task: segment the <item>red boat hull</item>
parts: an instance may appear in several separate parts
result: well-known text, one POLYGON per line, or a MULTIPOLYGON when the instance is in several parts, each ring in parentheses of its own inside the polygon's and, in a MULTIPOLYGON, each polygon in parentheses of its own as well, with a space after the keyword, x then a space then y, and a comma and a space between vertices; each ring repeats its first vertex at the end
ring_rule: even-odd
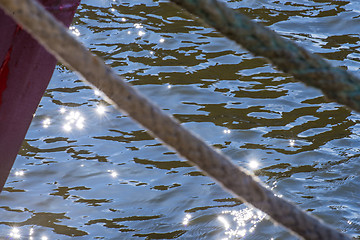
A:
MULTIPOLYGON (((27 131, 37 107, 52 76, 57 60, 50 54, 27 33, 23 30, 8 16, 0 9, 0 114, 0 192, 4 185, 27 131)), ((80 0, 41 0, 40 2, 58 19, 68 26, 70 25, 80 0)))

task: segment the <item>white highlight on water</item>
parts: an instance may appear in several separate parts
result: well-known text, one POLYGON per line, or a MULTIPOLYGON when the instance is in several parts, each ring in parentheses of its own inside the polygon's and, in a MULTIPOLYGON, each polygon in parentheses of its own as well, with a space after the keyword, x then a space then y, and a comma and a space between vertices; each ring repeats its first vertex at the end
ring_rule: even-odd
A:
POLYGON ((248 167, 249 165, 250 169, 255 170, 259 168, 260 164, 257 160, 253 159, 251 159, 248 164, 248 167))
POLYGON ((21 238, 21 234, 19 229, 17 227, 13 227, 9 235, 11 237, 15 239, 19 239, 21 238))
POLYGON ((80 32, 76 27, 72 26, 70 26, 69 29, 70 32, 77 37, 81 36, 80 35, 80 32))
POLYGON ((96 112, 100 115, 104 115, 106 113, 106 109, 104 105, 100 104, 99 104, 96 109, 96 112))
POLYGON ((66 109, 63 107, 62 106, 59 110, 60 113, 63 114, 66 112, 66 109))
POLYGON ((225 235, 230 239, 239 239, 245 237, 246 233, 250 233, 254 231, 256 227, 257 223, 261 222, 265 218, 265 214, 258 210, 251 208, 247 207, 241 210, 237 210, 223 211, 221 216, 217 218, 224 224, 225 230, 225 235), (225 215, 230 215, 230 220, 225 219, 225 215), (230 225, 231 220, 235 223, 230 225))
POLYGON ((43 123, 43 128, 48 128, 49 127, 51 123, 51 119, 49 118, 45 118, 47 119, 44 119, 42 123, 43 123))
POLYGON ((185 226, 187 226, 189 223, 192 217, 191 214, 186 214, 183 220, 182 224, 185 226))
POLYGON ((142 24, 138 23, 136 23, 135 22, 134 27, 138 29, 143 28, 142 24))
POLYGON ((25 172, 21 170, 15 172, 15 176, 24 176, 25 174, 25 172))
POLYGON ((108 170, 109 174, 110 172, 111 177, 115 178, 119 175, 118 174, 115 170, 108 170))
POLYGON ((228 221, 222 216, 218 216, 218 220, 224 225, 225 230, 228 230, 230 227, 230 225, 228 221))
POLYGON ((63 125, 63 130, 69 132, 73 130, 73 128, 82 129, 85 127, 85 119, 79 111, 71 111, 65 118, 65 122, 63 125))

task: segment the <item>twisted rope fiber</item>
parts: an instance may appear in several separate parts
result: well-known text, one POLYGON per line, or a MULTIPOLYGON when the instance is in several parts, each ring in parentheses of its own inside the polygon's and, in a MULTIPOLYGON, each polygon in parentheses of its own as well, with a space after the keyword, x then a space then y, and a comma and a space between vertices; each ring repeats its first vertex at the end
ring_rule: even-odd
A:
POLYGON ((354 76, 345 70, 340 68, 333 67, 326 61, 319 56, 311 53, 294 43, 281 37, 276 33, 260 24, 254 22, 247 17, 227 7, 225 3, 214 0, 170 0, 179 5, 200 18, 202 20, 242 46, 256 56, 262 56, 268 59, 274 65, 284 72, 292 75, 297 79, 308 85, 318 88, 323 92, 325 96, 356 111, 360 111, 360 79, 354 76))
POLYGON ((105 93, 114 105, 149 130, 154 136, 159 138, 165 143, 217 181, 226 189, 243 201, 247 202, 266 213, 274 220, 306 239, 350 239, 345 235, 336 231, 318 219, 304 212, 299 208, 282 198, 275 196, 273 192, 265 187, 258 179, 246 170, 233 164, 228 158, 219 151, 209 146, 202 140, 184 128, 173 118, 165 113, 128 84, 120 77, 98 57, 93 55, 79 42, 71 35, 63 25, 55 20, 37 1, 25 0, 0 0, 0 6, 34 37, 40 42, 59 60, 70 68, 76 71, 90 83, 105 93))

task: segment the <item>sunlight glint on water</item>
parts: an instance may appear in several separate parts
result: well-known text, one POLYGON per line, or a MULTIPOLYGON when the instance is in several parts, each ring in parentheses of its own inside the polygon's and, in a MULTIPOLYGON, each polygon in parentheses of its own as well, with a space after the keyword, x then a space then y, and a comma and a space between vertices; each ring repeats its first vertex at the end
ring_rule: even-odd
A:
POLYGON ((21 238, 21 234, 19 229, 16 227, 12 228, 12 229, 9 235, 10 237, 15 239, 19 239, 21 238))
POLYGON ((255 209, 247 208, 240 210, 227 211, 229 210, 222 211, 222 215, 217 218, 223 223, 226 230, 225 235, 230 239, 236 239, 241 238, 252 232, 256 229, 257 224, 263 220, 265 216, 265 214, 255 209), (224 217, 227 216, 234 220, 234 224, 230 224, 224 217))
POLYGON ((70 132, 74 129, 78 129, 80 130, 84 128, 85 124, 85 117, 78 111, 70 111, 65 117, 64 125, 63 123, 63 128, 66 132, 70 132))
MULTIPOLYGON (((166 1, 140 0, 83 0, 70 31, 128 82, 208 143, 226 154, 237 164, 251 170, 280 197, 287 198, 355 238, 360 237, 359 206, 359 167, 360 118, 357 114, 324 99, 319 91, 307 87, 275 69, 264 59, 253 56, 166 1)), ((4 190, 0 196, 0 239, 10 237, 13 226, 17 226, 22 239, 40 240, 44 237, 51 239, 241 239, 296 239, 279 227, 273 225, 255 210, 250 209, 223 190, 210 179, 161 144, 124 114, 116 112, 101 99, 101 93, 83 84, 78 76, 59 64, 37 111, 4 190), (34 234, 29 233, 34 226, 34 234)), ((305 0, 300 3, 267 0, 227 1, 231 7, 263 23, 284 36, 331 60, 333 64, 352 70, 360 69, 358 49, 360 40, 358 19, 359 5, 356 1, 330 1, 326 2, 305 0)))
POLYGON ((103 105, 99 104, 96 108, 96 110, 97 114, 102 115, 104 115, 106 112, 106 107, 103 105))
POLYGON ((192 217, 191 214, 186 214, 186 215, 183 220, 182 224, 185 226, 187 226, 189 223, 192 217))

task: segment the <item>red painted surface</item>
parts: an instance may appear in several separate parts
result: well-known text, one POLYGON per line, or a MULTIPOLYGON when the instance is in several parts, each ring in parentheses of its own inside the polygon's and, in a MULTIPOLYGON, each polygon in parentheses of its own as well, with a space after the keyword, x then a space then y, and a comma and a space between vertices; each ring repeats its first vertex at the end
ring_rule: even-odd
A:
MULTIPOLYGON (((9 65, 10 57, 12 52, 13 46, 13 44, 12 44, 7 52, 4 60, 0 68, 0 105, 1 107, 2 99, 2 95, 6 88, 7 84, 8 77, 9 71, 9 65)), ((14 32, 13 37, 12 39, 14 40, 17 34, 21 29, 21 27, 17 26, 14 32)))
MULTIPOLYGON (((0 191, 1 191, 23 141, 34 114, 43 94, 44 93, 53 73, 56 63, 56 59, 52 56, 28 34, 23 30, 8 16, 0 9, 0 96, 0 191)), ((81 0, 39 0, 52 14, 66 25, 69 26, 81 0)))
POLYGON ((0 68, 0 105, 1 107, 2 99, 2 95, 6 88, 7 84, 8 77, 9 71, 9 64, 10 58, 12 51, 12 47, 10 47, 0 68))

